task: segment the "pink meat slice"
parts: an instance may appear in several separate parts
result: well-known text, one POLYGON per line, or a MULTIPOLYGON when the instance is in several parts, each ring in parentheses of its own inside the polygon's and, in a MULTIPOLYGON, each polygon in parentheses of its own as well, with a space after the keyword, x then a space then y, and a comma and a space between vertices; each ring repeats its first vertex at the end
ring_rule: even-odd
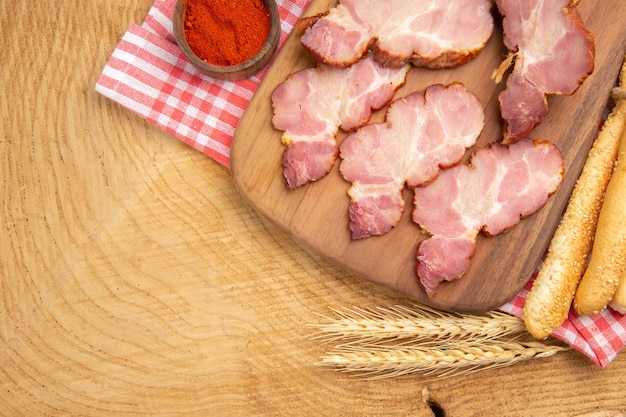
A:
POLYGON ((594 69, 594 37, 584 26, 571 0, 496 0, 497 7, 503 17, 504 43, 514 56, 515 63, 513 71, 507 79, 506 88, 499 96, 502 117, 504 120, 503 143, 511 143, 526 137, 536 126, 540 124, 548 112, 547 95, 572 95, 594 69))
POLYGON ((377 61, 384 65, 396 65, 411 62, 415 65, 437 68, 457 66, 467 61, 480 52, 491 35, 494 27, 493 18, 490 12, 492 5, 489 0, 468 0, 460 1, 438 0, 342 0, 338 5, 319 17, 305 32, 301 38, 301 44, 322 62, 337 66, 349 66, 367 54, 372 45, 377 61))
POLYGON ((470 165, 459 165, 443 171, 436 180, 425 186, 415 188, 413 219, 426 232, 433 235, 419 244, 417 254, 417 272, 421 284, 429 295, 433 295, 439 283, 460 278, 470 268, 470 258, 474 254, 477 235, 482 231, 485 235, 496 235, 512 228, 523 218, 529 216, 544 206, 550 195, 556 191, 562 180, 564 171, 563 159, 558 147, 548 141, 523 139, 509 146, 496 143, 477 149, 471 158, 470 165))
POLYGON ((397 224, 404 210, 404 201, 402 194, 405 184, 410 188, 427 183, 438 175, 441 167, 451 166, 459 162, 468 148, 474 145, 484 126, 483 106, 477 97, 458 82, 445 86, 438 84, 428 87, 423 95, 417 92, 392 102, 387 111, 385 123, 367 125, 346 137, 340 147, 341 166, 340 171, 343 177, 352 184, 348 192, 351 200, 349 207, 350 227, 353 240, 386 233, 397 224))
POLYGON ((304 69, 291 75, 273 91, 272 97, 273 113, 272 123, 276 129, 284 131, 281 139, 286 148, 283 153, 284 174, 289 188, 293 189, 323 177, 332 169, 338 154, 338 147, 335 139, 339 128, 348 131, 352 131, 365 124, 370 118, 373 111, 381 108, 391 101, 396 90, 405 83, 409 65, 398 68, 384 68, 368 57, 348 68, 339 68, 321 64, 314 68, 304 69))

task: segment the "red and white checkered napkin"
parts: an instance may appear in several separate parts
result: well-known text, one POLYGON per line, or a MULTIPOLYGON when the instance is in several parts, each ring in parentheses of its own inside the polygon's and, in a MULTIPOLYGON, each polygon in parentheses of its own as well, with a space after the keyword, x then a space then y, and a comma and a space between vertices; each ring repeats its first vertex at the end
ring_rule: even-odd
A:
MULTIPOLYGON (((592 316, 578 316, 571 309, 567 319, 559 329, 551 335, 565 342, 590 358, 601 367, 607 367, 626 343, 626 316, 606 308, 603 312, 592 316)), ((500 308, 500 310, 521 318, 525 299, 533 283, 534 277, 523 290, 512 300, 500 308)))
MULTIPOLYGON (((216 80, 199 73, 190 65, 179 50, 172 33, 172 16, 176 0, 156 0, 142 26, 131 25, 123 36, 103 70, 96 84, 97 91, 127 108, 229 168, 229 153, 231 141, 237 124, 267 69, 249 79, 236 82, 216 80)), ((608 365, 626 343, 626 317, 610 311, 606 311, 601 314, 591 317, 578 317, 571 313, 568 320, 554 335, 582 352, 602 367, 608 365)), ((311 0, 278 0, 279 11, 281 18, 281 46, 311 0)), ((502 311, 521 317, 523 304, 531 282, 516 298, 502 307, 502 311)))
MULTIPOLYGON (((172 18, 176 0, 156 0, 142 26, 130 25, 105 66, 96 84, 97 91, 136 113, 193 147, 228 167, 230 145, 237 124, 268 68, 250 78, 235 82, 216 80, 200 73, 191 66, 177 46, 172 29, 172 18)), ((299 18, 311 0, 277 0, 281 24, 280 47, 284 42, 299 18)))

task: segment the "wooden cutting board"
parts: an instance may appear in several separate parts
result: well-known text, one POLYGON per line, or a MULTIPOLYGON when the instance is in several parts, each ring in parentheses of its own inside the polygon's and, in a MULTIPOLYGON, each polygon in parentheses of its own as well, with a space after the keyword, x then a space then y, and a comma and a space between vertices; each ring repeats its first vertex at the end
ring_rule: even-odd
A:
MULTIPOLYGON (((295 190, 287 189, 283 175, 281 133, 272 127, 271 92, 291 73, 316 64, 299 43, 299 33, 293 32, 288 38, 247 108, 234 135, 231 152, 231 169, 236 186, 258 212, 277 224, 301 243, 353 273, 371 281, 391 288, 413 299, 439 309, 477 313, 497 308, 514 297, 528 281, 538 266, 556 228, 608 105, 611 90, 615 85, 626 46, 626 1, 613 2, 585 0, 577 8, 588 29, 593 32, 596 42, 595 70, 573 96, 553 97, 549 99, 550 112, 542 124, 530 134, 533 139, 547 139, 558 145, 564 156, 567 171, 558 192, 553 195, 543 209, 522 221, 510 231, 494 237, 478 236, 476 251, 467 274, 457 281, 441 284, 435 296, 429 298, 419 285, 415 271, 417 243, 425 238, 410 218, 410 209, 406 210, 399 225, 385 235, 352 241, 348 225, 349 184, 339 174, 338 165, 323 179, 295 190)), ((505 83, 496 85, 490 76, 508 53, 503 45, 499 19, 494 7, 496 30, 479 56, 459 68, 448 70, 411 69, 405 86, 396 93, 396 98, 418 91, 422 92, 431 84, 461 81, 480 98, 485 107, 486 126, 478 141, 480 146, 500 139, 502 126, 497 98, 505 83)), ((330 0, 313 0, 304 16, 310 16, 334 6, 337 2, 330 0)), ((382 122, 386 108, 373 115, 371 122, 382 122)), ((412 208, 412 192, 405 189, 406 208, 412 208)), ((345 135, 339 134, 339 144, 345 135)))

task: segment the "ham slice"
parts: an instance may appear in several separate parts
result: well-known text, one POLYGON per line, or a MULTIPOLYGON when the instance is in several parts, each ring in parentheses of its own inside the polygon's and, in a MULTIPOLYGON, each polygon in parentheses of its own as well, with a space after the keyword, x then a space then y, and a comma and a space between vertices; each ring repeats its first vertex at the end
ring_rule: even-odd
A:
POLYGON ((320 61, 335 66, 349 66, 367 54, 371 46, 377 61, 384 65, 398 65, 410 62, 417 66, 424 66, 433 68, 452 67, 462 64, 478 54, 492 34, 494 25, 490 10, 493 4, 488 0, 466 0, 460 1, 438 0, 342 0, 338 5, 316 19, 308 19, 309 26, 301 38, 301 44, 320 61))
POLYGON ((547 95, 572 95, 594 69, 594 39, 592 34, 586 30, 575 8, 572 0, 496 0, 497 8, 503 16, 504 43, 513 55, 504 64, 503 72, 513 58, 515 62, 513 71, 507 79, 506 88, 499 96, 502 116, 504 120, 503 143, 512 143, 527 136, 536 126, 540 124, 548 112, 547 95))
POLYGON ((428 295, 432 296, 440 282, 460 278, 470 268, 470 258, 474 254, 477 235, 482 231, 485 235, 495 235, 510 229, 523 218, 529 216, 544 206, 550 195, 556 191, 562 180, 564 171, 563 158, 558 148, 550 142, 524 139, 508 146, 493 142, 490 146, 478 148, 471 158, 470 165, 460 165, 443 171, 436 180, 426 186, 415 189, 415 205, 412 217, 430 237, 419 244, 417 254, 417 274, 428 295))
POLYGON ((349 68, 339 68, 322 64, 316 67, 302 70, 291 75, 272 92, 272 103, 274 112, 272 122, 276 129, 283 131, 282 141, 286 148, 283 154, 284 175, 289 188, 294 189, 306 183, 320 179, 332 169, 338 154, 338 147, 335 139, 339 128, 349 132, 365 124, 370 118, 373 110, 380 109, 391 101, 396 90, 405 84, 409 66, 397 68, 383 68, 370 58, 361 60, 349 68))
POLYGON ((424 95, 417 92, 392 102, 387 111, 385 123, 367 125, 346 137, 340 147, 341 164, 340 169, 342 176, 352 184, 348 192, 351 199, 349 207, 350 227, 354 240, 385 233, 397 224, 404 210, 403 189, 405 184, 411 188, 427 183, 438 175, 441 167, 453 166, 462 159, 467 148, 474 145, 484 126, 483 106, 477 97, 458 82, 445 86, 437 84, 427 88, 424 95))

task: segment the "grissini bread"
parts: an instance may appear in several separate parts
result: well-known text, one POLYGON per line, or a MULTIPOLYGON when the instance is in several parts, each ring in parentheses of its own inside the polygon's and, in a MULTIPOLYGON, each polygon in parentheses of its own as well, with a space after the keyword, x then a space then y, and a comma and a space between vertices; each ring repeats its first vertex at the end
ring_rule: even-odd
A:
POLYGON ((626 314, 626 273, 623 273, 620 278, 620 282, 611 302, 609 304, 610 307, 616 311, 622 314, 626 314))
MULTIPOLYGON (((607 187, 597 223, 591 257, 589 264, 577 288, 574 300, 574 309, 580 315, 589 315, 597 313, 604 309, 614 298, 622 276, 626 271, 626 134, 624 127, 626 120, 626 101, 623 96, 615 95, 617 102, 612 113, 615 119, 621 122, 621 131, 614 132, 621 139, 616 163, 611 178, 607 187)), ((620 76, 620 91, 626 84, 626 69, 623 64, 620 76)))
MULTIPOLYGON (((620 278, 620 282, 612 300, 609 304, 610 307, 622 314, 626 314, 626 273, 623 273, 620 278)), ((626 102, 626 82, 621 82, 619 88, 614 93, 615 100, 623 102, 626 102)), ((622 67, 621 80, 626 80, 626 67, 622 67)), ((626 142, 626 130, 622 136, 621 142, 626 142)))
MULTIPOLYGON (((590 151, 586 162, 576 183, 562 219, 551 241, 546 257, 526 299, 523 311, 523 318, 527 329, 535 338, 544 339, 561 325, 567 317, 578 285, 583 275, 593 243, 594 235, 605 192, 609 183, 620 144, 620 137, 626 129, 626 99, 617 102, 604 124, 590 151)), ((626 61, 620 76, 620 84, 626 73, 626 61)))
MULTIPOLYGON (((612 308, 618 312, 626 315, 626 272, 623 272, 620 277, 620 281, 617 289, 609 305, 612 308)), ((622 143, 626 143, 626 131, 622 136, 622 143)), ((626 252, 621 254, 622 257, 626 257, 626 252)), ((621 155, 621 149, 626 146, 622 146, 620 149, 620 157, 621 155)), ((625 206, 626 202, 622 201, 625 206)), ((622 169, 626 169, 623 166, 622 169)), ((622 194, 626 194, 623 191, 622 194)), ((626 198, 623 195, 622 198, 626 198)))

